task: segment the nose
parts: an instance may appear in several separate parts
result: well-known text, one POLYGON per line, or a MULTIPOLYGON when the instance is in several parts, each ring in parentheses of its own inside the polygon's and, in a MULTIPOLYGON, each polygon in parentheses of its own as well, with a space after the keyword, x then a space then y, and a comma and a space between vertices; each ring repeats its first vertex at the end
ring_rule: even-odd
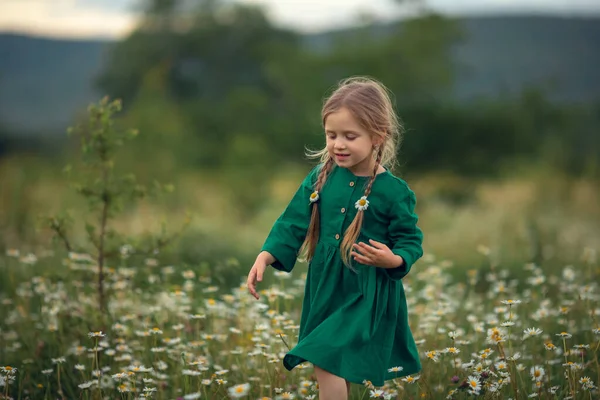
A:
POLYGON ((346 147, 344 141, 340 139, 337 139, 334 144, 334 148, 339 149, 344 149, 346 147))

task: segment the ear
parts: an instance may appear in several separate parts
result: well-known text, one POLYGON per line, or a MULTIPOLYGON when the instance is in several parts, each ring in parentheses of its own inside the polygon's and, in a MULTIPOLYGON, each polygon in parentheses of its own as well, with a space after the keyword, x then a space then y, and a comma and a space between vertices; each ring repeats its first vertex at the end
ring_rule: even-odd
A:
POLYGON ((382 137, 378 135, 374 135, 372 142, 374 147, 378 147, 382 145, 384 140, 383 139, 382 137))

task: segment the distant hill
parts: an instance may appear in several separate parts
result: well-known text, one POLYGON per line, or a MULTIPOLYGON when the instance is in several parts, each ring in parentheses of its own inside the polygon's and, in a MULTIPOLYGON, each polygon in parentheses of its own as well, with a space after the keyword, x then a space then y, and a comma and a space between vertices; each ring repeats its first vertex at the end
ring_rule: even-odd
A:
POLYGON ((53 133, 58 131, 64 133, 75 112, 86 106, 100 96, 93 88, 93 79, 102 69, 107 42, 97 41, 69 41, 5 34, 0 36, 0 121, 11 129, 20 130, 53 133))
MULTIPOLYGON (((600 18, 579 18, 511 16, 507 17, 471 17, 463 19, 468 39, 455 50, 455 60, 465 67, 465 73, 458 77, 455 95, 461 100, 481 95, 494 96, 500 93, 514 93, 529 85, 553 85, 552 96, 555 100, 584 102, 600 98, 600 18)), ((101 97, 93 85, 94 78, 102 70, 111 41, 73 41, 31 37, 12 34, 0 34, 0 121, 12 130, 39 133, 63 133, 72 120, 73 115, 101 97)), ((339 31, 306 36, 306 44, 316 51, 326 49, 332 37, 345 33, 339 31)), ((385 33, 384 25, 378 27, 385 33)))

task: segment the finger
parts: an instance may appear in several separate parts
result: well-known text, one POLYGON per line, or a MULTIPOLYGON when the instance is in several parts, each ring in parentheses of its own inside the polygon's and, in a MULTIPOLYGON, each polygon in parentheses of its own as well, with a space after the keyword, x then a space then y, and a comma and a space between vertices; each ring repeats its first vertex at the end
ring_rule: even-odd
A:
POLYGON ((256 293, 254 284, 250 282, 247 286, 248 288, 249 293, 253 296, 256 297, 256 293))
POLYGON ((387 246, 384 244, 376 241, 372 239, 369 239, 370 244, 374 247, 381 250, 386 248, 387 246))
POLYGON ((254 296, 256 292, 255 291, 255 287, 254 283, 249 281, 247 284, 248 291, 254 296))
POLYGON ((250 291, 253 297, 255 297, 258 301, 259 297, 259 296, 257 292, 254 284, 252 284, 250 288, 250 291))
POLYGON ((255 285, 256 279, 256 270, 253 268, 250 272, 248 277, 247 284, 249 292, 256 298, 258 299, 258 295, 256 291, 255 285))
POLYGON ((376 249, 370 246, 363 242, 359 242, 361 243, 358 243, 358 247, 361 253, 365 255, 375 255, 376 251, 376 249))
POLYGON ((355 252, 357 254, 362 254, 362 250, 363 251, 359 245, 355 243, 354 245, 353 243, 353 252, 355 252))
POLYGON ((367 264, 365 265, 371 264, 371 262, 370 258, 366 257, 355 252, 353 252, 351 253, 354 258, 354 260, 362 264, 367 264))
POLYGON ((257 279, 259 282, 262 281, 263 277, 264 269, 263 267, 258 267, 257 272, 257 279))
POLYGON ((255 278, 256 270, 255 268, 252 268, 249 273, 248 276, 247 280, 247 284, 248 286, 252 283, 253 283, 255 278))

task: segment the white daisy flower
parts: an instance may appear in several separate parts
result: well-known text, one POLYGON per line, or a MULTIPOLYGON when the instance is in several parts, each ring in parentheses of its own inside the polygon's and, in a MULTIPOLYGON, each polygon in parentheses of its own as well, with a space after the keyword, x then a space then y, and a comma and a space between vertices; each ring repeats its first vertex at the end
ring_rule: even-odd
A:
POLYGON ((283 393, 275 398, 278 400, 291 400, 295 399, 295 395, 293 393, 289 392, 283 392, 283 393))
POLYGON ((245 383, 243 384, 239 384, 229 388, 228 390, 229 394, 232 398, 239 398, 243 397, 247 395, 250 389, 250 385, 249 383, 245 383))
POLYGON ((89 381, 78 385, 79 388, 82 389, 87 389, 91 387, 95 382, 96 381, 89 381))
POLYGON ((461 334, 455 331, 452 331, 448 333, 448 335, 451 339, 455 339, 459 337, 460 335, 461 334))
POLYGON ((478 393, 481 389, 481 387, 478 376, 469 376, 467 380, 467 382, 468 386, 472 393, 478 393))
POLYGON ((311 204, 312 203, 317 202, 319 200, 319 196, 318 191, 315 190, 310 196, 309 199, 311 204))
POLYGON ((14 257, 16 258, 20 257, 20 251, 17 249, 9 249, 6 251, 6 255, 10 257, 14 257))
POLYGON ((416 382, 420 377, 420 375, 417 375, 413 376, 408 376, 404 378, 400 379, 403 381, 409 384, 412 384, 416 382))
POLYGON ((595 387, 593 382, 589 377, 585 376, 586 377, 581 377, 579 380, 579 382, 585 390, 586 389, 592 389, 595 387))
POLYGON ((525 339, 534 336, 540 335, 543 331, 538 328, 528 328, 524 330, 524 334, 523 339, 525 339))
POLYGON ((542 380, 545 374, 545 370, 542 367, 536 366, 532 367, 531 368, 530 373, 532 377, 532 381, 533 380, 538 382, 542 380))
POLYGON ((366 196, 362 196, 357 202, 356 200, 355 207, 360 211, 364 211, 368 208, 369 202, 366 196))
POLYGON ((439 352, 435 350, 431 350, 433 351, 428 351, 425 353, 426 357, 430 359, 435 362, 437 362, 439 359, 439 352))

